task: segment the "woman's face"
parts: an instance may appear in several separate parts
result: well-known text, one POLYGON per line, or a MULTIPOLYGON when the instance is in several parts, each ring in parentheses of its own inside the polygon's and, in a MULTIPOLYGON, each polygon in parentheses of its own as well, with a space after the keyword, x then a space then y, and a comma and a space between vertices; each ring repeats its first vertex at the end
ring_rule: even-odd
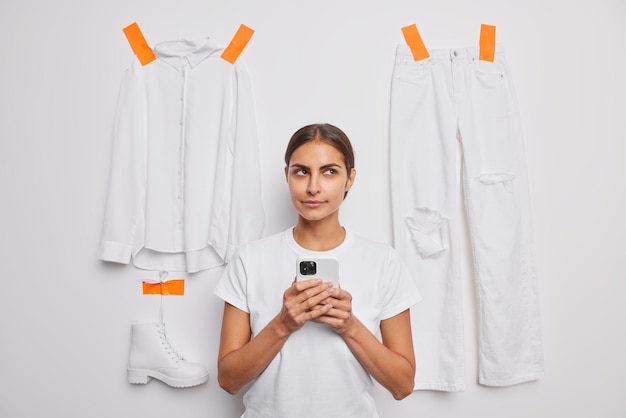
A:
POLYGON ((348 173, 343 155, 339 150, 323 141, 316 139, 302 145, 294 151, 289 162, 289 166, 285 168, 286 176, 289 187, 292 203, 300 216, 309 221, 321 221, 331 215, 336 215, 347 191, 351 188, 356 172, 354 168, 348 173))

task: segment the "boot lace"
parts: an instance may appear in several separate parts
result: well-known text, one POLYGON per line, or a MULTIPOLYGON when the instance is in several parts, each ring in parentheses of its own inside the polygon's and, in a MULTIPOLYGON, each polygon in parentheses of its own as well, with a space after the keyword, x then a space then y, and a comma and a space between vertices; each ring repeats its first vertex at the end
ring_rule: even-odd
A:
POLYGON ((169 339, 166 332, 165 328, 165 324, 161 322, 162 323, 157 323, 157 330, 159 334, 162 346, 165 350, 172 360, 176 361, 177 363, 185 358, 174 348, 169 339))

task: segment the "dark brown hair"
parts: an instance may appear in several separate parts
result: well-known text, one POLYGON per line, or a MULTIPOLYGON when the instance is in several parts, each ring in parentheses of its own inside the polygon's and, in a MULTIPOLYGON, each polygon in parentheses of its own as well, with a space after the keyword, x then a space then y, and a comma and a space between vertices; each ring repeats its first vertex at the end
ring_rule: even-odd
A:
POLYGON ((285 154, 285 163, 288 167, 293 152, 302 145, 314 140, 320 140, 332 146, 343 154, 345 162, 348 176, 354 167, 355 161, 353 149, 350 141, 346 134, 339 128, 330 124, 312 124, 303 127, 296 131, 292 136, 287 146, 285 154))

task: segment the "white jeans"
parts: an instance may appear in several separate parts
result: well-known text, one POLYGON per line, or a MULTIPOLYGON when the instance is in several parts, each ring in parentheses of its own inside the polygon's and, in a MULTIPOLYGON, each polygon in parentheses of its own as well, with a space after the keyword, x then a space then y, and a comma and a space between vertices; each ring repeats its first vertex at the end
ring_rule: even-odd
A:
POLYGON ((543 376, 543 354, 529 195, 523 140, 515 95, 502 47, 498 44, 494 62, 478 61, 478 48, 433 50, 430 58, 415 62, 407 46, 401 44, 397 50, 391 90, 390 141, 391 188, 395 246, 413 273, 425 300, 412 309, 413 335, 417 366, 415 388, 448 391, 465 390, 463 328, 460 265, 460 212, 458 169, 462 167, 463 191, 471 241, 477 301, 479 383, 491 386, 505 386, 538 379, 543 376), (457 149, 462 149, 462 158, 457 157, 457 149))

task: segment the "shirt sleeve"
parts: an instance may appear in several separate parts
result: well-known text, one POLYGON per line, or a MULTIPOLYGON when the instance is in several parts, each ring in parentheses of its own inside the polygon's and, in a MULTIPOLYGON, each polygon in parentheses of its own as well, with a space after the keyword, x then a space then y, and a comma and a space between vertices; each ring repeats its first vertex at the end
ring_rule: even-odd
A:
POLYGON ((250 313, 247 301, 247 279, 242 252, 237 252, 232 258, 231 262, 226 266, 213 292, 219 298, 245 312, 250 313))
POLYGON ((142 94, 140 80, 133 64, 124 74, 119 94, 115 117, 108 189, 101 240, 98 252, 98 257, 103 260, 128 264, 131 257, 135 235, 142 212, 141 202, 144 197, 145 163, 145 139, 143 133, 144 107, 141 98, 142 94))
POLYGON ((387 285, 384 291, 384 307, 381 315, 381 319, 388 319, 404 311, 422 300, 422 297, 412 277, 404 263, 400 257, 394 249, 390 247, 388 255, 388 268, 387 266, 388 277, 384 281, 387 285))
POLYGON ((235 101, 231 117, 231 131, 233 135, 230 142, 230 148, 232 155, 230 168, 232 181, 231 190, 231 205, 229 227, 228 246, 225 257, 227 261, 231 258, 236 248, 250 241, 261 238, 264 226, 265 216, 262 202, 261 181, 260 153, 253 94, 249 75, 243 64, 238 61, 236 65, 235 101))

